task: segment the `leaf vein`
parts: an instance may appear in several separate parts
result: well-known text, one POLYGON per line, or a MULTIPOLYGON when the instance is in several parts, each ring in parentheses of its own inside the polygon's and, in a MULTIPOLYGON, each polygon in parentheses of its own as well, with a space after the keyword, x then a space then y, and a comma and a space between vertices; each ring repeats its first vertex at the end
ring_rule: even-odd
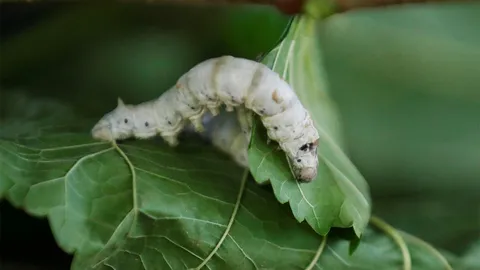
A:
POLYGON ((254 261, 240 246, 233 237, 229 234, 228 236, 232 241, 238 248, 247 259, 254 265, 257 270, 258 268, 258 267, 254 261))

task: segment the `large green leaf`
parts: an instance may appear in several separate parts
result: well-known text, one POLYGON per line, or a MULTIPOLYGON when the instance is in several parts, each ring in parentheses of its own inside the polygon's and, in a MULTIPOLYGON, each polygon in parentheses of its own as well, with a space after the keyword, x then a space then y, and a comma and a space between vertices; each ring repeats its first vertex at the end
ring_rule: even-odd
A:
MULTIPOLYGON (((213 248, 224 231, 228 229, 228 235, 222 246, 208 264, 209 269, 252 269, 261 265, 288 269, 301 267, 309 263, 322 240, 307 226, 301 226, 279 205, 269 192, 262 189, 252 182, 248 184, 243 195, 242 170, 206 144, 185 142, 178 148, 171 148, 160 141, 135 141, 122 144, 118 148, 108 143, 96 142, 91 139, 89 132, 93 121, 83 121, 79 116, 65 120, 55 119, 49 123, 42 118, 34 119, 6 118, 2 123, 2 130, 9 131, 0 142, 1 174, 1 192, 10 202, 34 215, 48 216, 55 238, 64 250, 87 256, 75 261, 77 265, 94 265, 103 260, 98 269, 108 265, 130 265, 129 269, 151 269, 170 267, 177 269, 199 265, 213 248), (28 133, 15 134, 16 126, 7 124, 16 121, 26 123, 31 127, 28 133), (236 205, 240 206, 232 228, 225 227, 236 205), (241 205, 238 196, 239 192, 243 197, 241 205), (264 250, 257 254, 258 247, 264 250)), ((9 101, 15 109, 19 104, 28 105, 26 111, 32 110, 54 113, 56 108, 50 102, 32 102, 25 104, 22 99, 15 100, 10 97, 9 101)))
POLYGON ((330 99, 327 89, 326 77, 322 67, 316 31, 316 21, 306 16, 299 16, 292 23, 290 30, 283 41, 262 60, 282 76, 292 85, 303 104, 310 112, 320 135, 320 141, 318 151, 320 164, 317 178, 307 184, 301 184, 295 181, 289 169, 284 153, 276 149, 276 144, 267 144, 266 132, 257 121, 249 150, 249 164, 256 181, 261 183, 270 180, 277 198, 281 203, 289 202, 293 213, 299 222, 305 220, 321 235, 326 235, 332 226, 339 227, 352 227, 359 237, 367 225, 371 209, 368 185, 364 179, 344 153, 340 147, 342 139, 340 135, 339 120, 333 103, 330 99))
POLYGON ((403 196, 386 196, 375 200, 374 214, 382 217, 397 228, 421 237, 422 239, 439 247, 448 248, 449 251, 456 252, 462 252, 471 240, 467 235, 478 235, 480 228, 480 224, 478 220, 478 214, 472 214, 472 204, 474 201, 467 197, 462 200, 460 194, 456 195, 448 194, 424 194, 428 192, 424 192, 414 195, 410 194, 403 196), (435 230, 432 230, 432 226, 435 226, 435 230))
MULTIPOLYGON (((328 242, 305 224, 299 224, 291 215, 287 208, 279 204, 271 192, 262 188, 253 181, 245 182, 245 171, 194 136, 177 148, 168 147, 161 140, 131 141, 116 145, 93 141, 88 133, 94 120, 85 119, 60 103, 46 99, 27 99, 18 92, 14 95, 3 92, 0 149, 0 195, 34 216, 47 216, 56 241, 66 252, 75 253, 72 269, 187 269, 199 266, 205 261, 205 269, 371 269, 378 267, 384 269, 399 269, 404 260, 397 246, 388 235, 374 230, 368 230, 354 255, 349 255, 348 241, 339 239, 332 235, 328 242)), ((414 255, 422 257, 429 256, 424 250, 418 250, 414 255)), ((435 269, 436 260, 421 269, 435 269)))

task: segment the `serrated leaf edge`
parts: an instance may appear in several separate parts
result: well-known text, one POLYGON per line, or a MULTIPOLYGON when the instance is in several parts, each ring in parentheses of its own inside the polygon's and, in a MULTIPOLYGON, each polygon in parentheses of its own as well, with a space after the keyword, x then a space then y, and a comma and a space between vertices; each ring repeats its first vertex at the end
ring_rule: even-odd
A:
MULTIPOLYGON (((277 66, 278 54, 281 52, 286 42, 285 41, 289 34, 292 33, 293 37, 289 42, 287 54, 285 58, 285 65, 280 76, 288 81, 292 86, 294 81, 293 74, 288 74, 288 70, 294 64, 294 50, 299 32, 300 25, 303 23, 305 16, 299 15, 292 19, 287 29, 283 38, 269 53, 265 54, 264 58, 271 54, 275 54, 271 68, 273 71, 277 66), (295 24, 295 20, 299 20, 296 26, 295 24)), ((330 144, 335 152, 339 155, 341 160, 351 165, 351 161, 347 158, 342 150, 324 129, 315 124, 319 131, 330 144)), ((358 210, 358 208, 354 206, 354 208, 360 217, 356 223, 354 218, 352 216, 352 225, 356 235, 360 238, 368 223, 368 218, 364 219, 358 210)), ((308 220, 305 216, 301 217, 293 213, 297 221, 301 222, 305 220, 317 231, 319 219, 316 214, 315 209, 305 197, 301 188, 297 183, 298 188, 302 196, 302 200, 305 200, 310 207, 312 209, 317 226, 308 220)), ((319 154, 319 156, 325 163, 329 169, 335 171, 348 180, 348 177, 343 173, 327 158, 323 155, 319 154)), ((368 200, 356 186, 349 180, 348 186, 353 188, 354 192, 362 198, 359 200, 369 208, 369 204, 368 200)), ((274 188, 274 195, 281 204, 288 202, 293 210, 290 199, 282 200, 274 188)), ((358 170, 353 166, 352 170, 357 174, 359 174, 358 170)), ((250 149, 253 139, 253 135, 251 138, 249 148, 250 149)), ((348 200, 344 193, 344 202, 348 200)), ((270 152, 261 159, 265 159, 270 152)), ((252 135, 256 131, 252 129, 252 135)), ((259 164, 255 169, 258 171, 259 164)))

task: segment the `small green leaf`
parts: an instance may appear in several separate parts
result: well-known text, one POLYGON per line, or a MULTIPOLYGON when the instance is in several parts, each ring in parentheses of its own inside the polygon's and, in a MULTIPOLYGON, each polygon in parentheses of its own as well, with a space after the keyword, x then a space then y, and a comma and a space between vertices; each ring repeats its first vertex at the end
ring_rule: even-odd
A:
POLYGON ((294 216, 299 222, 306 220, 316 232, 322 235, 326 235, 332 226, 345 228, 352 227, 359 238, 368 223, 371 209, 368 184, 340 148, 342 140, 337 113, 327 91, 326 77, 321 65, 318 38, 316 34, 316 20, 303 16, 298 16, 292 23, 290 30, 282 42, 264 58, 263 63, 268 65, 286 79, 293 87, 303 104, 310 112, 320 135, 320 141, 318 151, 320 161, 317 178, 307 184, 300 184, 295 181, 288 166, 285 156, 274 143, 267 144, 266 132, 260 122, 256 121, 249 150, 249 162, 252 173, 256 181, 260 183, 270 181, 273 187, 275 195, 281 203, 289 202, 294 216))

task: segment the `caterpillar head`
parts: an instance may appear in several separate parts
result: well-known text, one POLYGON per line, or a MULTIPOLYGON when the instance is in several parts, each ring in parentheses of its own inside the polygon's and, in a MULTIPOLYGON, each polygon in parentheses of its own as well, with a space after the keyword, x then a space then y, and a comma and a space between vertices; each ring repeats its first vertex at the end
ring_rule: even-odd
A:
POLYGON ((131 106, 125 105, 123 101, 118 97, 118 103, 116 108, 101 118, 96 124, 93 128, 91 132, 93 138, 99 140, 110 141, 118 139, 125 139, 133 135, 134 126, 133 115, 131 106))
POLYGON ((304 144, 299 148, 295 157, 289 160, 289 164, 295 176, 299 181, 304 182, 310 182, 316 178, 318 169, 318 158, 317 153, 318 139, 312 142, 304 144))

